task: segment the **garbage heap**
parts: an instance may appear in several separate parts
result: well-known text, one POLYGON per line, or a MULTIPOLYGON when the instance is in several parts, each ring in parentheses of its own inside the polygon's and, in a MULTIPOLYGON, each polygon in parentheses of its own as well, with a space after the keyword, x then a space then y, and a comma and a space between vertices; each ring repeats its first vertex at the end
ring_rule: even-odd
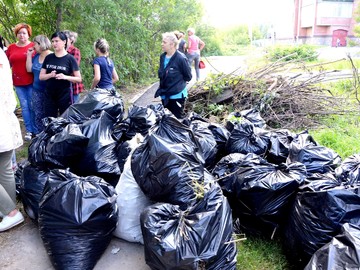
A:
POLYGON ((210 122, 193 113, 180 121, 160 105, 144 107, 131 106, 125 118, 122 98, 115 92, 95 89, 82 99, 80 103, 72 105, 60 118, 47 119, 46 129, 30 143, 28 162, 19 168, 17 174, 20 178, 18 188, 26 212, 39 226, 41 237, 55 269, 93 269, 109 243, 113 235, 127 241, 143 243, 146 263, 153 269, 236 269, 236 247, 234 233, 244 233, 248 235, 261 235, 269 238, 280 237, 284 242, 289 260, 308 269, 332 269, 332 264, 348 269, 355 265, 359 266, 360 206, 359 176, 360 156, 355 155, 342 161, 339 155, 331 149, 317 144, 307 131, 296 133, 286 130, 269 130, 257 110, 251 109, 233 113, 225 125, 210 122))

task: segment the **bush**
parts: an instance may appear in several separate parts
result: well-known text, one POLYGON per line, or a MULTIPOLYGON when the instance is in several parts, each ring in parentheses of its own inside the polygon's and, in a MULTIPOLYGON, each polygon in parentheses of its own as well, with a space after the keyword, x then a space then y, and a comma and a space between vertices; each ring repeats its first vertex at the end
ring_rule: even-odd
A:
POLYGON ((277 45, 275 46, 269 48, 271 49, 268 49, 268 54, 267 58, 271 61, 277 61, 281 59, 285 61, 298 60, 313 61, 317 59, 317 53, 314 46, 308 45, 300 45, 296 46, 284 45, 277 45))

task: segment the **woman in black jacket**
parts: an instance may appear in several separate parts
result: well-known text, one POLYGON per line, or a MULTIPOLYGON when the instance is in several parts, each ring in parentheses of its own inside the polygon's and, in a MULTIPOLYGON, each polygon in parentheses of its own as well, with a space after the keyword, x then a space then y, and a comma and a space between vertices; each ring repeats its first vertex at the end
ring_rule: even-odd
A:
POLYGON ((161 96, 163 106, 168 109, 178 118, 184 118, 184 108, 185 100, 188 94, 187 89, 187 82, 192 79, 191 69, 188 63, 186 56, 177 50, 178 40, 175 34, 171 32, 167 32, 162 35, 162 50, 165 52, 160 55, 160 67, 158 71, 158 76, 160 80, 159 89, 155 92, 155 97, 161 96))

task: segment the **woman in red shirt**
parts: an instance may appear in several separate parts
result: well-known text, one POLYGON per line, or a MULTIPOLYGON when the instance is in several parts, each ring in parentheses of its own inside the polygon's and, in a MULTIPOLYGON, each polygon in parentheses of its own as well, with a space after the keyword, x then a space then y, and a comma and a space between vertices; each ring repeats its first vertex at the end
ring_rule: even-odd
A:
POLYGON ((34 47, 34 43, 29 41, 29 39, 32 34, 32 30, 30 25, 23 23, 15 25, 14 32, 18 41, 16 43, 10 44, 6 52, 6 54, 9 60, 12 70, 13 85, 15 86, 16 93, 18 97, 22 111, 22 115, 26 129, 25 140, 31 140, 33 134, 35 130, 34 127, 34 115, 32 106, 31 102, 32 98, 32 92, 33 74, 26 71, 26 65, 27 53, 28 49, 34 47))

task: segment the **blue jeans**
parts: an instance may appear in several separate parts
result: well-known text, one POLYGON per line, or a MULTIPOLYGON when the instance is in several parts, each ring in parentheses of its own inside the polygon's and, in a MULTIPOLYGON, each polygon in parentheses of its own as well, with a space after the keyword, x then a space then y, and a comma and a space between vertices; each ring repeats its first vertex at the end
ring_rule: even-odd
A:
POLYGON ((32 93, 33 89, 32 84, 31 85, 21 86, 15 86, 16 93, 19 100, 22 112, 22 116, 25 124, 26 132, 30 132, 33 133, 35 132, 34 123, 34 113, 32 107, 32 93))
POLYGON ((200 71, 199 66, 200 58, 200 54, 195 52, 193 53, 187 55, 187 56, 190 67, 191 69, 192 63, 195 59, 195 65, 194 63, 196 74, 196 80, 198 81, 200 77, 200 71))
POLYGON ((34 133, 37 134, 44 130, 44 126, 42 122, 42 118, 43 119, 45 114, 44 110, 45 94, 44 90, 33 88, 32 99, 32 106, 34 114, 34 133))
POLYGON ((80 99, 80 94, 73 94, 73 103, 78 103, 80 99))

